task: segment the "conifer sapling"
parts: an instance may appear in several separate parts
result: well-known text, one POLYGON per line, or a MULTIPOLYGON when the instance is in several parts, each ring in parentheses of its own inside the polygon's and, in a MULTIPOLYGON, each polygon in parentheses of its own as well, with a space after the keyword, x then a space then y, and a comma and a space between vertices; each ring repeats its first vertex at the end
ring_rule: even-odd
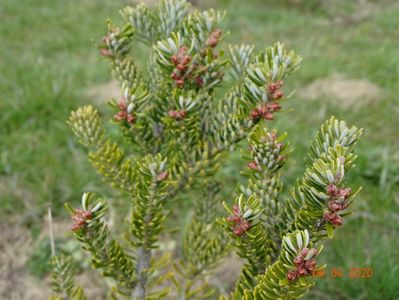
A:
MULTIPOLYGON (((220 27, 224 13, 211 9, 203 12, 191 9, 186 0, 161 0, 157 7, 150 8, 143 4, 121 10, 125 25, 118 27, 108 20, 108 31, 100 46, 100 54, 111 63, 114 75, 119 80, 123 97, 109 101, 113 114, 112 121, 129 143, 126 152, 106 134, 98 111, 90 105, 82 107, 71 113, 69 123, 81 144, 87 148, 90 161, 106 182, 119 191, 130 207, 124 230, 124 241, 113 234, 107 223, 109 202, 92 193, 83 193, 81 208, 67 206, 72 218, 71 230, 91 259, 92 266, 112 281, 109 296, 113 299, 211 299, 217 297, 216 289, 208 280, 210 271, 232 250, 246 261, 230 294, 220 295, 220 299, 294 299, 304 295, 314 283, 312 273, 324 268, 317 263, 324 237, 333 237, 334 230, 343 225, 346 212, 358 191, 353 192, 344 181, 346 172, 353 167, 356 156, 353 151, 362 131, 332 117, 325 122, 311 144, 307 169, 288 195, 284 193, 280 172, 289 157, 290 149, 286 133, 280 134, 270 128, 289 98, 285 85, 289 77, 299 66, 301 59, 295 52, 278 43, 259 52, 249 45, 230 46, 225 53, 220 46, 228 33, 220 27), (175 215, 179 206, 178 197, 190 190, 196 194, 192 217, 185 228, 177 258, 159 254, 160 237, 164 233, 168 216, 175 215), (246 162, 242 173, 248 177, 246 184, 238 186, 236 195, 223 201, 216 173, 220 165, 226 163, 226 154, 247 139, 250 148, 242 153, 246 162), (138 43, 146 44, 148 57, 145 65, 135 53, 138 43), (226 212, 219 210, 223 202, 226 212)), ((67 258, 54 256, 53 261, 54 299, 85 299, 83 289, 75 286, 67 258)))

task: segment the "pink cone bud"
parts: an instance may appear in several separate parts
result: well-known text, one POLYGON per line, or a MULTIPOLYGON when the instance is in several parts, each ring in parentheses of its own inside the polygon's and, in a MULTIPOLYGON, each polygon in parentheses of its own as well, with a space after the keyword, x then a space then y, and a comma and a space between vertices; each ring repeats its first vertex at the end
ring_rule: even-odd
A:
POLYGON ((284 92, 280 90, 279 90, 275 92, 274 92, 272 96, 273 96, 273 99, 277 100, 281 99, 284 95, 284 92))
POLYGON ((233 232, 235 235, 239 236, 243 235, 244 232, 243 231, 240 226, 239 227, 238 225, 234 227, 233 232))
POLYGON ((227 218, 226 216, 226 221, 230 222, 234 222, 234 216, 228 216, 227 218))
POLYGON ((336 196, 338 192, 338 189, 334 184, 330 184, 327 188, 327 194, 331 196, 336 196))
POLYGON ((203 86, 204 82, 202 78, 203 77, 198 76, 195 78, 195 82, 198 84, 196 85, 203 86))
POLYGON ((163 181, 167 179, 168 177, 168 172, 164 171, 160 173, 159 173, 157 177, 158 182, 159 181, 163 181))
POLYGON ((281 107, 278 103, 272 102, 271 102, 267 104, 267 107, 268 111, 273 112, 278 111, 282 108, 281 107))
POLYGON ((281 88, 283 86, 284 82, 283 80, 277 80, 275 83, 278 88, 281 88))
POLYGON ((180 88, 182 88, 184 85, 185 81, 183 79, 179 79, 175 81, 176 85, 180 88))
POLYGON ((232 207, 233 212, 235 215, 239 215, 240 213, 240 207, 239 209, 238 205, 233 205, 233 209, 232 207))
POLYGON ((100 49, 100 54, 105 57, 110 57, 112 56, 110 50, 105 48, 101 48, 103 49, 100 49))
POLYGON ((241 222, 241 217, 237 215, 233 216, 233 221, 238 224, 239 223, 241 222))
POLYGON ((270 112, 268 112, 262 115, 265 120, 273 120, 273 114, 270 112))
POLYGON ((72 231, 77 231, 86 226, 88 220, 92 219, 92 212, 90 211, 85 211, 81 209, 75 209, 74 213, 71 217, 73 221, 71 228, 72 231))
POLYGON ((345 199, 349 197, 351 193, 351 189, 349 188, 342 188, 344 189, 340 189, 338 192, 338 196, 341 197, 343 197, 345 199))
POLYGON ((324 219, 327 221, 331 222, 336 216, 337 215, 333 212, 328 212, 330 213, 325 213, 324 215, 324 219))
POLYGON ((186 70, 186 66, 182 64, 178 64, 176 67, 178 70, 182 72, 186 70))
POLYGON ((303 257, 300 255, 296 257, 295 257, 293 261, 295 265, 301 265, 304 261, 303 257))
POLYGON ((251 119, 254 120, 255 120, 259 119, 260 115, 259 110, 255 108, 255 109, 252 110, 250 114, 251 115, 251 119))
POLYGON ((330 201, 328 202, 328 206, 332 211, 337 212, 335 211, 340 211, 342 208, 340 204, 335 202, 336 201, 330 201))
POLYGON ((316 261, 314 260, 309 260, 304 263, 304 267, 309 271, 312 272, 314 269, 316 265, 316 261))
POLYGON ((287 274, 287 279, 290 281, 294 281, 297 277, 297 272, 294 270, 290 270, 287 274))
POLYGON ((305 267, 299 266, 297 269, 297 274, 301 276, 307 275, 308 273, 307 269, 305 267))
POLYGON ((247 231, 251 226, 251 224, 246 220, 244 220, 241 225, 241 229, 244 231, 247 231))
POLYGON ((302 248, 300 255, 304 257, 307 256, 308 252, 309 254, 309 249, 308 248, 304 248, 303 250, 302 248))
POLYGON ((127 114, 127 121, 129 124, 133 124, 135 121, 136 120, 134 115, 129 114, 128 116, 127 114))
POLYGON ((267 89, 269 93, 273 94, 278 88, 277 84, 273 82, 271 82, 267 84, 267 89))
POLYGON ((104 35, 102 39, 103 43, 108 44, 110 43, 110 39, 111 39, 109 35, 104 35))
POLYGON ((247 166, 251 169, 254 170, 259 170, 259 166, 254 162, 249 162, 247 166))
POLYGON ((331 222, 333 225, 340 226, 343 224, 342 219, 341 217, 337 215, 332 221, 331 219, 331 222))

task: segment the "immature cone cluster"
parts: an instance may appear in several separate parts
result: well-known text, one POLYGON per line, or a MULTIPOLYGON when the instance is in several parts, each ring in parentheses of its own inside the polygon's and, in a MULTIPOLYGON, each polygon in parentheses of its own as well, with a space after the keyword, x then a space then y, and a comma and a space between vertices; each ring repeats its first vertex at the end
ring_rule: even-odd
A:
POLYGON ((251 225, 242 214, 238 206, 234 204, 233 209, 233 216, 230 216, 225 219, 229 222, 231 222, 235 224, 232 228, 234 234, 238 236, 242 236, 243 235, 250 229, 251 225))
POLYGON ((176 54, 171 57, 171 61, 172 63, 175 67, 171 76, 175 83, 179 88, 183 88, 183 87, 185 83, 185 77, 192 75, 188 71, 189 65, 192 59, 188 54, 187 55, 188 49, 185 47, 181 47, 176 54))
POLYGON ((136 119, 133 113, 132 112, 132 104, 128 105, 126 103, 124 100, 121 100, 118 105, 118 106, 120 110, 117 114, 114 115, 114 120, 118 122, 125 121, 130 124, 132 124, 134 123, 136 119))
POLYGON ((213 31, 210 36, 207 40, 207 46, 211 47, 212 48, 216 47, 222 34, 222 31, 219 29, 217 29, 213 31))
POLYGON ((170 110, 168 113, 168 115, 172 118, 176 120, 180 120, 184 119, 184 118, 187 114, 188 113, 184 110, 170 110))
POLYGON ((295 265, 295 270, 291 270, 287 273, 287 277, 289 281, 293 281, 300 277, 312 274, 314 270, 316 265, 316 261, 314 258, 318 253, 317 249, 313 248, 307 249, 309 248, 303 248, 299 254, 293 261, 295 265))
POLYGON ((258 108, 253 109, 251 112, 251 118, 256 121, 262 118, 266 120, 273 120, 273 113, 280 110, 281 109, 281 105, 274 101, 280 100, 284 95, 283 90, 282 92, 281 88, 283 85, 283 81, 281 80, 277 80, 279 81, 269 83, 266 88, 268 93, 268 98, 274 100, 263 105, 258 108))
POLYGON ((346 200, 351 194, 351 188, 344 188, 338 189, 334 184, 330 184, 327 188, 327 193, 330 197, 327 205, 330 210, 324 214, 324 219, 334 225, 338 226, 342 225, 342 218, 338 214, 338 212, 347 208, 348 204, 346 200))
POLYGON ((76 232, 77 231, 81 229, 87 225, 87 221, 93 218, 92 213, 93 212, 89 211, 80 209, 75 209, 74 213, 71 218, 72 218, 73 222, 72 227, 71 225, 71 230, 76 232))

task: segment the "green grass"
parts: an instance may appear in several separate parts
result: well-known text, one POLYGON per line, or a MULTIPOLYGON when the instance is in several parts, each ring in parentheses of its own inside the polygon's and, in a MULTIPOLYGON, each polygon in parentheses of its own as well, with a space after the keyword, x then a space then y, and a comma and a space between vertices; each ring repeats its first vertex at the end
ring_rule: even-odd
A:
MULTIPOLYGON (((399 26, 399 4, 394 1, 375 2, 376 8, 367 19, 348 25, 338 25, 331 21, 336 13, 347 17, 354 8, 341 5, 327 9, 316 6, 291 6, 273 1, 260 1, 219 0, 216 6, 228 10, 225 25, 231 32, 228 42, 240 41, 254 44, 260 49, 278 40, 282 41, 302 55, 304 59, 301 69, 290 79, 289 87, 299 89, 316 79, 335 73, 345 74, 348 78, 363 78, 385 89, 385 98, 372 106, 364 106, 357 110, 346 110, 337 104, 320 99, 317 103, 293 97, 288 105, 293 111, 279 116, 274 126, 288 131, 291 143, 295 148, 287 172, 286 183, 290 184, 303 170, 308 143, 321 123, 332 114, 365 129, 359 147, 358 168, 351 172, 350 177, 355 186, 363 186, 364 190, 358 198, 354 209, 355 213, 337 233, 337 238, 327 243, 321 259, 328 264, 328 271, 333 267, 342 268, 347 274, 350 267, 372 267, 374 271, 373 279, 333 279, 328 275, 320 281, 307 299, 399 299, 397 286, 399 253, 398 224, 398 187, 399 159, 392 159, 393 155, 399 156, 398 114, 399 74, 398 30, 399 26)), ((83 150, 78 146, 65 122, 71 110, 89 101, 83 94, 87 88, 110 80, 109 67, 98 55, 92 40, 98 41, 105 31, 105 19, 109 17, 118 21, 118 10, 131 1, 113 1, 77 0, 70 1, 34 0, 3 0, 0 4, 0 33, 2 40, 0 51, 0 152, 0 218, 12 213, 20 212, 28 223, 36 223, 43 214, 47 203, 52 202, 59 216, 66 214, 60 208, 65 201, 76 202, 83 190, 106 191, 87 161, 83 150)), ((234 164, 226 167, 225 174, 235 182, 243 162, 234 155, 234 164)), ((104 104, 102 111, 108 111, 104 104)))

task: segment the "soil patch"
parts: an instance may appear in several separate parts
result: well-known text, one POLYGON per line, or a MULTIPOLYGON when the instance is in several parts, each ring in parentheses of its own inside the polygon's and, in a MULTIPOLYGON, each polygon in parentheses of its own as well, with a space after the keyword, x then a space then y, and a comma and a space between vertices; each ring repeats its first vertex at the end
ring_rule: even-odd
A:
POLYGON ((364 79, 350 79, 340 75, 335 75, 321 79, 317 79, 298 93, 301 98, 315 100, 326 99, 344 108, 356 108, 367 105, 371 105, 380 101, 384 96, 384 91, 378 86, 364 79))

